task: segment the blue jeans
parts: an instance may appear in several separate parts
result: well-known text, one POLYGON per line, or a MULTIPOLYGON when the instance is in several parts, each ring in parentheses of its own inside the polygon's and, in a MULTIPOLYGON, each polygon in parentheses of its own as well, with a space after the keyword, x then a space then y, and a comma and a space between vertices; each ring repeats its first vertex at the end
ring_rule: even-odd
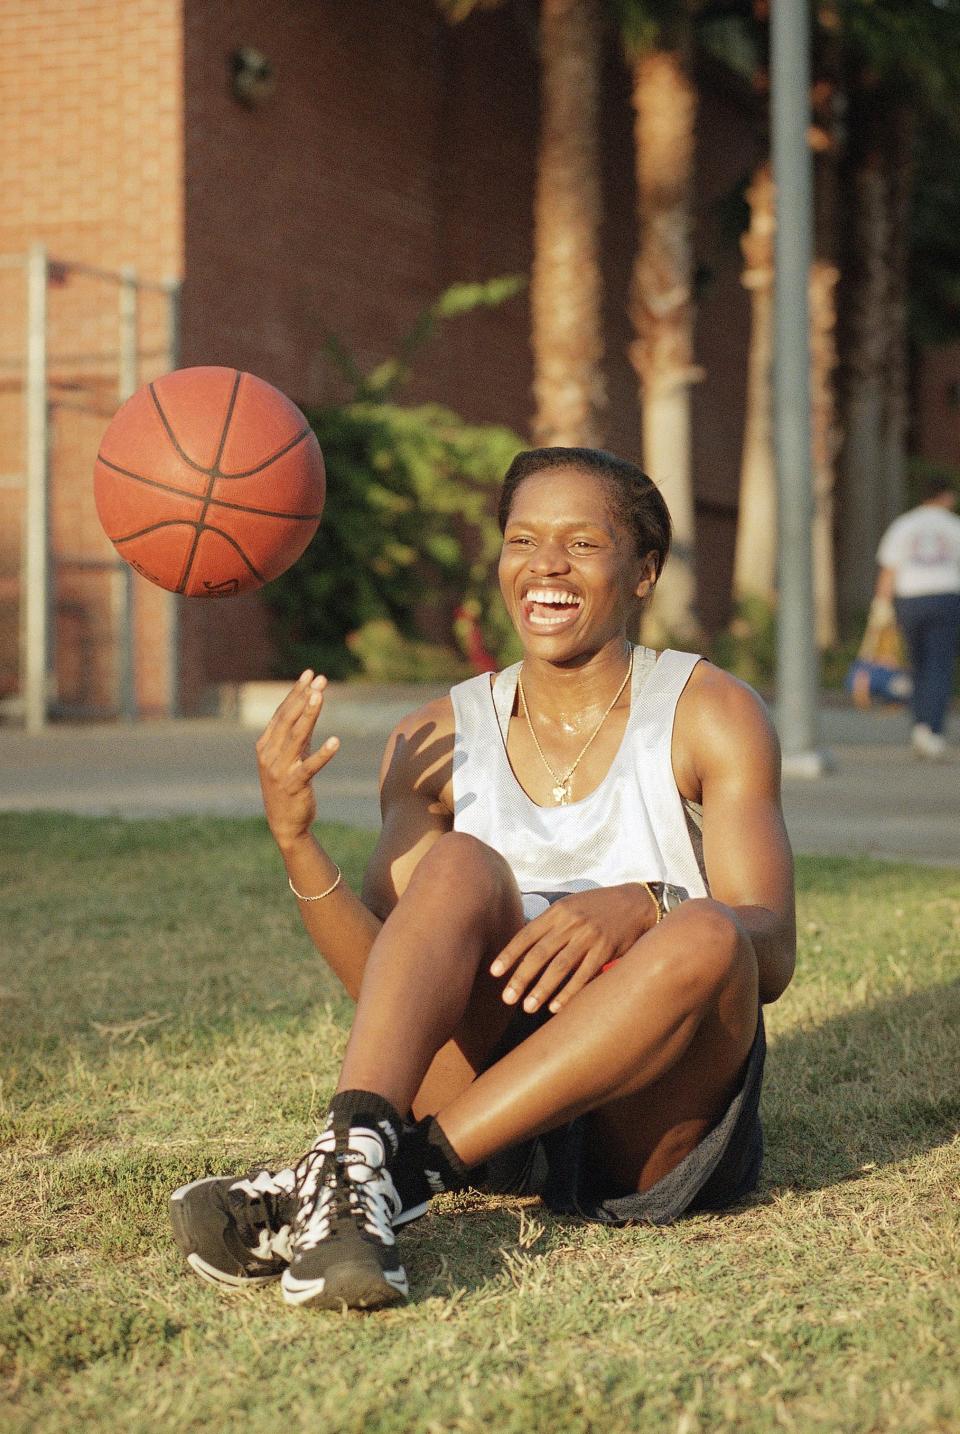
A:
POLYGON ((895 601, 896 618, 909 652, 914 681, 912 708, 915 723, 926 723, 935 734, 942 734, 951 697, 954 666, 960 641, 960 592, 909 597, 898 597, 895 601))

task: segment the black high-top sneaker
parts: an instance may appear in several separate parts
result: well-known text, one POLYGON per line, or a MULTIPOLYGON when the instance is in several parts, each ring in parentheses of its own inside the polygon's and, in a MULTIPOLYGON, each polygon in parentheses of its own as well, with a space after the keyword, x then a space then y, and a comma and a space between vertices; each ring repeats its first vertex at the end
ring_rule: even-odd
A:
POLYGON ((408 1291, 407 1279, 395 1245, 394 1224, 403 1207, 386 1164, 387 1156, 382 1133, 366 1125, 338 1126, 326 1129, 300 1167, 298 1179, 299 1202, 291 1233, 291 1260, 280 1281, 286 1303, 333 1309, 353 1308, 374 1309, 404 1299, 408 1291))
MULTIPOLYGON (((295 1166, 274 1172, 267 1169, 252 1170, 247 1177, 226 1176, 202 1178, 175 1191, 170 1199, 170 1215, 175 1240, 197 1276, 229 1293, 239 1288, 250 1288, 279 1279, 290 1260, 290 1228, 299 1203, 296 1192, 299 1168, 312 1158, 312 1149, 295 1166)), ((406 1159, 404 1141, 392 1176, 402 1208, 392 1221, 395 1228, 419 1218, 428 1210, 431 1191, 425 1186, 423 1171, 406 1159)))

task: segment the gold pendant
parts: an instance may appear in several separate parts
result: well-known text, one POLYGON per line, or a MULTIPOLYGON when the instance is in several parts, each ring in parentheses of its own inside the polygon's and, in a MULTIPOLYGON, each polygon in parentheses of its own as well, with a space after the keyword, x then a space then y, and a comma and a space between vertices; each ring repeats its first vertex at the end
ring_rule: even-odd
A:
POLYGON ((565 782, 555 785, 553 789, 553 796, 556 804, 561 805, 567 804, 569 800, 569 780, 565 782))

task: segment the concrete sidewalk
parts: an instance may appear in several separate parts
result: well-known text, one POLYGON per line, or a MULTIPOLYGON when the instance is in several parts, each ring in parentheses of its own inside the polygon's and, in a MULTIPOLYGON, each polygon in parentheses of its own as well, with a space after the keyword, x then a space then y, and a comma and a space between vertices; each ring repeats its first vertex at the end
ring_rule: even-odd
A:
MULTIPOLYGON (((261 809, 254 750, 257 731, 235 721, 202 719, 124 724, 58 725, 33 738, 16 729, 0 727, 0 811, 50 810, 131 817, 181 814, 260 815, 261 809)), ((960 867, 960 722, 954 717, 949 735, 954 745, 946 761, 936 764, 918 761, 907 748, 908 720, 904 713, 862 713, 845 706, 825 705, 821 712, 821 745, 831 753, 836 769, 818 780, 787 779, 784 793, 788 827, 797 852, 873 856, 960 867)), ((343 747, 316 785, 322 818, 374 830, 379 824, 376 778, 384 740, 398 718, 441 689, 331 685, 318 733, 338 734, 343 747)))

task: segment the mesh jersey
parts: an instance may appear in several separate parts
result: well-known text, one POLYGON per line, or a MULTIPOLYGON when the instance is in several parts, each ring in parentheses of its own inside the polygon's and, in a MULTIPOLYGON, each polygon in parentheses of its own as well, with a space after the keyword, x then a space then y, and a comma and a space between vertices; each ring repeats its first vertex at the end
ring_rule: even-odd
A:
MULTIPOLYGON (((630 709, 622 741, 604 780, 589 796, 565 806, 540 807, 531 800, 517 781, 506 754, 506 739, 521 664, 517 663, 492 678, 485 672, 450 689, 456 723, 453 762, 454 829, 472 834, 504 855, 523 894, 569 892, 642 880, 665 880, 686 887, 692 897, 708 895, 699 840, 699 806, 682 801, 672 771, 671 744, 676 704, 700 657, 668 649, 659 655, 641 646, 635 649, 630 709)), ((523 902, 529 918, 545 905, 534 898, 523 902)))

